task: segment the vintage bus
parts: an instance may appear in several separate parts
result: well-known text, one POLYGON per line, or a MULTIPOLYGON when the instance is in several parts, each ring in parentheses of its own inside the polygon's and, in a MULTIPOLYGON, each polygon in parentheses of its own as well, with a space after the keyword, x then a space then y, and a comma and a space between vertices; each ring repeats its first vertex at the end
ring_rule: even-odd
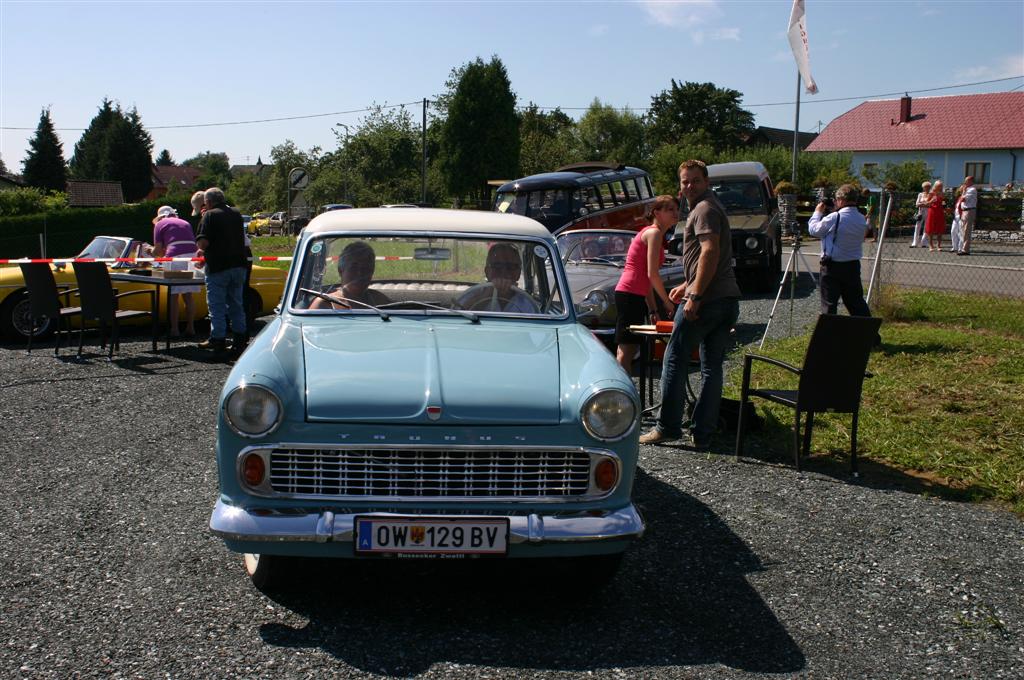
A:
POLYGON ((514 213, 532 218, 541 223, 554 234, 577 229, 621 229, 638 230, 648 224, 645 213, 654 196, 651 180, 647 172, 638 168, 606 163, 588 162, 564 166, 553 172, 533 175, 505 183, 498 187, 493 206, 493 211, 514 213))

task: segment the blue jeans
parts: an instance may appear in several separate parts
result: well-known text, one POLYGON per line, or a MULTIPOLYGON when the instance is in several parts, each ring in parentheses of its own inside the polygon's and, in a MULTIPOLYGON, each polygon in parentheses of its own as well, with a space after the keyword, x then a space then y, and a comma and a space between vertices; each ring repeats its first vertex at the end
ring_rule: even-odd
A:
POLYGON ((243 292, 247 269, 243 267, 236 267, 206 275, 207 300, 211 321, 211 330, 210 337, 214 339, 225 339, 227 335, 227 322, 230 318, 232 333, 243 336, 246 332, 246 317, 243 299, 243 292))
POLYGON ((701 373, 702 383, 694 410, 691 431, 695 442, 703 445, 709 442, 716 430, 723 385, 723 362, 730 343, 730 331, 740 315, 738 298, 720 298, 702 304, 698 310, 698 318, 692 321, 685 319, 682 303, 677 307, 674 327, 666 348, 661 382, 662 402, 656 425, 657 430, 668 437, 677 438, 682 435, 682 423, 686 402, 685 392, 689 361, 694 347, 700 346, 701 373))

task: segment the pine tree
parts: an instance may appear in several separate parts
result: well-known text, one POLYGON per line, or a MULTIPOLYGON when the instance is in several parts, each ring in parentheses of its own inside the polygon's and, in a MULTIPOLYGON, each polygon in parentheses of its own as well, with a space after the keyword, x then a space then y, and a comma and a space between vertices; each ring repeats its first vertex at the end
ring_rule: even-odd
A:
POLYGON ((109 100, 104 99, 98 112, 75 147, 75 155, 71 163, 72 176, 79 179, 121 181, 125 201, 132 202, 144 198, 152 188, 152 138, 142 125, 141 118, 134 108, 126 114, 109 100))
POLYGON ((23 179, 27 185, 48 191, 66 191, 67 170, 63 154, 62 144, 56 134, 50 115, 49 109, 44 108, 41 113, 35 136, 29 142, 29 151, 23 163, 23 179))
POLYGON ((110 128, 115 118, 115 111, 111 101, 104 98, 98 113, 90 122, 89 126, 75 145, 74 154, 70 162, 71 175, 77 179, 86 179, 99 180, 108 179, 109 160, 107 152, 107 136, 110 128))
POLYGON ((167 149, 163 149, 158 156, 155 161, 155 165, 160 166, 174 166, 175 164, 168 150, 167 149))

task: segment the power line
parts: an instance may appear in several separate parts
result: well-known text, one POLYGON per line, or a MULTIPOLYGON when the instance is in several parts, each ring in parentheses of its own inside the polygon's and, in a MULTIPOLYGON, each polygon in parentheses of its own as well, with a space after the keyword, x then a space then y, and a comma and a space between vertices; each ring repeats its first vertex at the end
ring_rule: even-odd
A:
MULTIPOLYGON (((352 110, 282 117, 238 121, 150 126, 146 126, 146 130, 178 129, 231 126, 318 118, 373 111, 376 107, 365 107, 352 110)), ((860 100, 889 96, 900 96, 904 94, 930 92, 976 86, 1024 78, 1024 74, 1003 78, 915 90, 903 90, 894 92, 826 99, 802 99, 801 104, 821 103, 860 100)), ((536 106, 516 106, 520 111, 534 108, 541 110, 586 111, 589 107, 536 106)), ((784 101, 753 104, 743 104, 744 108, 794 105, 796 101, 784 101)), ((409 106, 422 103, 422 99, 410 102, 390 105, 383 105, 379 107, 385 109, 409 106)), ((37 127, 24 127, 0 126, 1 130, 35 130, 37 127)), ((618 110, 648 111, 651 107, 614 107, 618 110)), ((54 128, 61 131, 82 131, 87 128, 54 128)), ((1012 90, 1020 89, 1023 85, 1012 90)))
MULTIPOLYGON (((378 107, 366 107, 359 109, 344 111, 293 116, 252 120, 206 123, 149 126, 145 126, 147 130, 195 128, 242 125, 272 122, 276 122, 317 118, 372 111, 378 107)), ((423 100, 418 100, 413 102, 380 106, 379 108, 386 109, 419 104, 423 100)), ((0 126, 0 129, 9 130, 35 130, 35 127, 16 127, 0 126)), ((55 128, 56 130, 71 131, 82 131, 87 128, 55 128)))

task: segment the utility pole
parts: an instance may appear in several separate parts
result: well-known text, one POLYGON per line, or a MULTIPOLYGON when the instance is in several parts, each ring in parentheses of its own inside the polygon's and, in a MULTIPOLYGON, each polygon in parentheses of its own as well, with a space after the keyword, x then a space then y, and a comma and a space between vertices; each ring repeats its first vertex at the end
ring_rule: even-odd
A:
POLYGON ((426 200, 427 194, 426 190, 427 176, 427 150, 426 127, 427 99, 423 97, 422 104, 421 146, 422 151, 421 186, 421 204, 426 204, 426 200))

